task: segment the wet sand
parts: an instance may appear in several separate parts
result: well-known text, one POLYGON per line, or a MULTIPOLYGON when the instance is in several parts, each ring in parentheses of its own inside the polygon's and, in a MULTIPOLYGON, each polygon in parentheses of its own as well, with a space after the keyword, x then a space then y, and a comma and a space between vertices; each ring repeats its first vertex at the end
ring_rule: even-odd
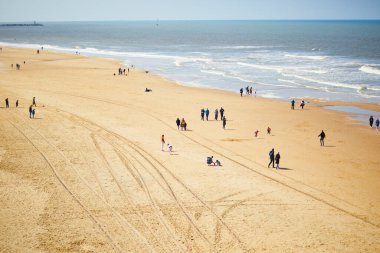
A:
POLYGON ((186 87, 139 70, 132 70, 129 76, 117 76, 117 68, 122 67, 118 61, 42 51, 38 56, 34 50, 5 48, 0 53, 0 199, 2 206, 0 213, 0 252, 266 252, 380 252, 380 196, 379 192, 380 166, 380 133, 349 118, 346 114, 323 109, 324 105, 353 105, 380 112, 379 105, 368 104, 310 101, 302 111, 298 106, 292 112, 289 102, 249 97, 217 90, 186 87), (272 148, 281 153, 281 170, 268 169, 268 152, 272 148), (228 123, 224 131, 221 121, 214 121, 214 110, 223 106, 228 123), (174 153, 161 152, 161 134, 173 147, 174 153), (223 163, 221 167, 206 166, 206 157, 212 155, 223 163), (186 119, 189 131, 179 131, 175 123, 177 117, 186 119), (36 96, 36 120, 29 119, 28 108, 36 96), (210 121, 200 121, 200 108, 210 108, 210 121), (325 147, 320 147, 318 135, 323 128, 326 133, 325 147), (21 70, 10 69, 12 63, 21 63, 21 70), (5 109, 5 97, 10 99, 11 108, 5 109), (267 126, 272 127, 272 135, 265 134, 267 126), (18 109, 14 105, 17 98, 21 102, 18 109), (256 130, 260 131, 257 139, 253 136, 256 130), (145 93, 145 88, 150 88, 153 92, 145 93))

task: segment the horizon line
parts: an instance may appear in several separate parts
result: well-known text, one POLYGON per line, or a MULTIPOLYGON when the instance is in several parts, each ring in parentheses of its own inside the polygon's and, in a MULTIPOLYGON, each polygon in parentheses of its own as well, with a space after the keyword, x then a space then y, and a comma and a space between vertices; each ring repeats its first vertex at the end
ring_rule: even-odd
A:
POLYGON ((167 21, 278 21, 276 22, 283 21, 380 21, 380 19, 161 19, 157 18, 155 19, 125 19, 103 20, 46 20, 18 21, 0 21, 0 23, 9 23, 7 24, 16 23, 31 23, 35 22, 39 23, 44 22, 124 22, 145 22, 150 21, 148 22, 167 21))

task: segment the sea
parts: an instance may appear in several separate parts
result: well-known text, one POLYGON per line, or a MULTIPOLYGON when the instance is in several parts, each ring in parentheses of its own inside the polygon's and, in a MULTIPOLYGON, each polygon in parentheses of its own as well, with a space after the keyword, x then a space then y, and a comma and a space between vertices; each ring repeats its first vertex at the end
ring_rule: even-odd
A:
POLYGON ((127 66, 132 65, 184 85, 221 89, 238 93, 240 88, 249 86, 256 90, 257 96, 269 98, 286 99, 298 98, 307 99, 313 98, 326 100, 380 103, 380 21, 167 21, 156 20, 150 21, 56 22, 43 22, 44 26, 10 27, 0 27, 0 46, 23 47, 38 49, 42 46, 47 50, 74 53, 78 52, 82 55, 117 59, 127 66))

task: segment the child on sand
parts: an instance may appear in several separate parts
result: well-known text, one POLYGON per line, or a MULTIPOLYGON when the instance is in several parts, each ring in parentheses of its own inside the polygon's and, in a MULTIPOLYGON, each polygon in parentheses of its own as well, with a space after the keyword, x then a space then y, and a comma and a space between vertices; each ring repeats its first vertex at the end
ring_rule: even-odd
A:
POLYGON ((168 143, 167 145, 170 153, 172 152, 172 145, 168 143))
POLYGON ((34 120, 35 117, 35 109, 32 110, 32 116, 34 120))

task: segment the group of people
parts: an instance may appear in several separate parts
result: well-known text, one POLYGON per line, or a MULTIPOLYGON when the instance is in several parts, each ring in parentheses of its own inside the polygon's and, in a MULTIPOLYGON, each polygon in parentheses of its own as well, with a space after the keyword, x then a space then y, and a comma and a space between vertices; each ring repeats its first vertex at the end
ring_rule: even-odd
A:
MULTIPOLYGON (((240 90, 240 95, 243 96, 244 90, 245 88, 246 95, 252 95, 253 93, 253 88, 252 86, 250 87, 248 86, 243 89, 242 87, 240 90)), ((255 96, 256 94, 256 90, 254 90, 255 96)))
MULTIPOLYGON (((162 152, 166 151, 165 150, 165 136, 163 135, 161 136, 162 152)), ((173 151, 173 146, 169 143, 167 144, 168 150, 171 154, 173 151)))
MULTIPOLYGON (((7 97, 5 100, 5 107, 7 108, 11 107, 9 105, 9 100, 7 97)), ((19 102, 17 99, 15 104, 16 108, 19 106, 19 102)))
POLYGON ((183 131, 187 131, 187 124, 185 120, 184 119, 183 117, 181 121, 179 118, 177 118, 176 123, 178 130, 181 129, 183 131))
POLYGON ((280 152, 278 152, 275 156, 275 152, 273 147, 271 151, 270 149, 269 155, 270 163, 269 161, 268 168, 269 168, 272 163, 273 168, 275 168, 275 162, 276 164, 276 169, 280 169, 279 163, 280 165, 280 161, 281 155, 280 157, 280 152))
POLYGON ((208 156, 206 162, 208 166, 222 166, 220 161, 218 160, 217 159, 214 163, 213 158, 213 156, 210 156, 209 158, 208 156))
POLYGON ((375 122, 375 127, 378 132, 380 125, 380 121, 378 117, 376 120, 377 121, 374 121, 374 117, 372 116, 370 116, 369 120, 369 124, 372 129, 375 122))
MULTIPOLYGON (((291 102, 291 109, 294 110, 295 108, 295 102, 294 98, 291 102)), ((303 100, 301 100, 300 105, 301 109, 303 110, 305 105, 305 101, 303 100)))
POLYGON ((128 69, 130 68, 124 69, 126 68, 122 69, 121 66, 118 70, 118 75, 127 75, 128 76, 130 70, 128 69))
MULTIPOLYGON (((222 122, 223 128, 224 129, 225 129, 227 120, 225 116, 223 107, 222 107, 218 110, 219 109, 215 109, 214 114, 214 118, 216 121, 219 119, 219 115, 222 122)), ((204 121, 206 119, 207 122, 209 120, 209 116, 210 112, 208 108, 204 109, 203 107, 201 110, 201 120, 204 121)))

